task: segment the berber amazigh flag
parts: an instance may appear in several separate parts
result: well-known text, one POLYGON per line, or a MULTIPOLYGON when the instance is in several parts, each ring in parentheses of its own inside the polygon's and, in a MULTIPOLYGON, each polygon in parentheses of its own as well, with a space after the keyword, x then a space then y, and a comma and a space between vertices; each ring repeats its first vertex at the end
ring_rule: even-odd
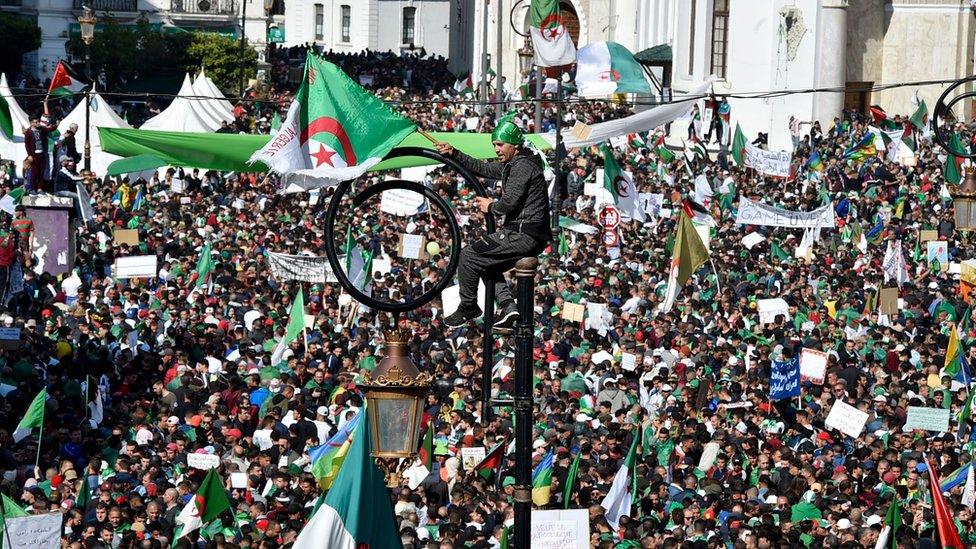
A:
POLYGON ((571 37, 561 17, 559 0, 531 0, 531 25, 530 30, 535 55, 534 64, 540 67, 551 67, 571 64, 576 61, 576 49, 571 37))
POLYGON ((57 97, 68 97, 80 92, 87 86, 88 82, 83 78, 67 63, 63 61, 59 61, 54 74, 49 85, 48 94, 57 97))
POLYGON ((303 81, 282 125, 265 146, 251 155, 250 162, 260 161, 282 176, 282 192, 299 192, 335 185, 342 181, 355 179, 380 162, 388 152, 416 129, 414 123, 396 112, 347 76, 336 66, 313 54, 308 54, 303 81))
POLYGON ((294 549, 380 549, 400 547, 401 543, 394 519, 393 508, 383 474, 374 462, 371 453, 370 421, 359 421, 348 455, 333 484, 308 522, 301 531, 293 546, 294 549))
POLYGON ((672 308, 681 289, 688 281, 694 272, 708 261, 708 251, 691 221, 693 213, 689 213, 690 209, 687 205, 681 211, 676 232, 675 243, 673 249, 666 296, 660 307, 663 312, 669 312, 672 308))

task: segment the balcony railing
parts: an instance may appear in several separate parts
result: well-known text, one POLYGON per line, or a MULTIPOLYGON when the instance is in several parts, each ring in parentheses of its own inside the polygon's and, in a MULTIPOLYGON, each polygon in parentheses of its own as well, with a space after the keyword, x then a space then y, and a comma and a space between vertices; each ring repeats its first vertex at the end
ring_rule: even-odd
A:
POLYGON ((172 0, 171 7, 171 12, 178 14, 203 15, 238 15, 238 4, 237 0, 172 0))
MULTIPOLYGON (((86 5, 95 11, 122 12, 138 12, 138 0, 73 0, 73 9, 83 9, 86 5)), ((10 0, 0 0, 1 2, 10 0)), ((21 2, 18 0, 17 3, 21 2)))

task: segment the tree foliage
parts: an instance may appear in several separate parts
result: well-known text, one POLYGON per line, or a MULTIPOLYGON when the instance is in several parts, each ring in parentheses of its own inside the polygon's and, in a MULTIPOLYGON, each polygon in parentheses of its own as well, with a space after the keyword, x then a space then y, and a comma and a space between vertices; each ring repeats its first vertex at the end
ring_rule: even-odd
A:
MULTIPOLYGON (((185 68, 189 71, 198 70, 202 66, 222 91, 226 92, 230 91, 232 95, 237 93, 240 80, 241 53, 239 40, 223 35, 198 33, 193 35, 186 50, 185 68)), ((257 52, 245 42, 244 57, 245 79, 253 78, 256 74, 257 52)))
POLYGON ((41 45, 41 31, 34 21, 16 14, 0 12, 0 59, 0 71, 5 72, 9 76, 19 73, 22 67, 22 59, 24 54, 37 50, 41 45))
MULTIPOLYGON (((162 76, 182 76, 184 71, 196 73, 202 66, 221 89, 236 91, 239 78, 240 57, 239 42, 233 38, 213 33, 174 31, 142 21, 136 25, 122 25, 111 19, 104 19, 97 28, 91 48, 91 63, 93 78, 99 78, 109 90, 124 89, 131 81, 152 79, 162 76)), ((245 47, 244 63, 247 78, 254 77, 258 55, 251 47, 245 47)), ((74 58, 84 59, 85 47, 79 35, 71 36, 68 48, 74 58)), ((176 90, 157 90, 170 94, 176 90)))

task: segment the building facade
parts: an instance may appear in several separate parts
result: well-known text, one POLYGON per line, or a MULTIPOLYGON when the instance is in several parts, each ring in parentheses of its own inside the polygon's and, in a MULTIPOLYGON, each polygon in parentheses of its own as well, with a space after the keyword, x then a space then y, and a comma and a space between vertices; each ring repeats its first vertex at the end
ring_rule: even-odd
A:
MULTIPOLYGON (((713 76, 715 94, 826 88, 839 90, 833 93, 786 94, 760 99, 731 99, 733 121, 738 121, 749 136, 768 131, 771 148, 788 148, 791 144, 787 123, 791 115, 803 121, 820 120, 827 130, 844 107, 865 110, 870 104, 879 104, 892 113, 912 113, 912 96, 917 93, 931 108, 946 85, 910 86, 871 92, 873 87, 906 82, 962 78, 974 72, 974 15, 971 0, 561 0, 563 20, 578 46, 601 41, 616 41, 636 53, 658 45, 670 45, 673 89, 681 92, 713 76)), ((473 72, 480 75, 484 49, 492 56, 491 66, 510 82, 520 82, 531 64, 531 52, 523 35, 529 26, 529 1, 492 0, 489 6, 480 2, 474 7, 473 72), (501 71, 496 57, 501 36, 501 71), (486 14, 489 33, 482 32, 486 14)))
POLYGON ((284 3, 279 0, 27 0, 0 0, 0 10, 17 13, 35 20, 42 32, 42 43, 39 49, 25 58, 25 71, 43 80, 51 76, 59 60, 66 57, 66 45, 70 36, 79 32, 77 20, 87 4, 99 18, 110 17, 120 24, 135 24, 142 19, 150 23, 192 31, 214 32, 239 37, 243 18, 245 34, 249 42, 261 55, 267 47, 267 34, 269 23, 273 21, 272 13, 284 3))
POLYGON ((376 51, 417 52, 422 50, 428 54, 443 56, 451 60, 452 70, 460 71, 469 66, 472 58, 471 34, 474 28, 474 0, 287 0, 284 14, 285 46, 315 44, 327 51, 359 52, 367 49, 376 51))

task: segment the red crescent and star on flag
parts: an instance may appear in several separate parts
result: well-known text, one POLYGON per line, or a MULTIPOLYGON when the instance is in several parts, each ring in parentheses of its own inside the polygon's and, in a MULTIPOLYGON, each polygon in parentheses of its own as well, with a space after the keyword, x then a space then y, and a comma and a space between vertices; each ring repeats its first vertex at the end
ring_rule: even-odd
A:
MULTIPOLYGON (((321 133, 327 133, 333 135, 338 141, 342 149, 342 156, 345 160, 347 166, 357 165, 356 155, 346 130, 339 121, 332 117, 326 116, 321 116, 310 121, 307 126, 303 128, 300 137, 300 145, 304 145, 311 138, 321 133)), ((314 144, 318 146, 318 150, 310 152, 310 156, 313 160, 317 169, 324 164, 334 168, 333 158, 338 152, 316 140, 314 144)), ((310 85, 314 84, 318 73, 314 70, 309 70, 307 77, 310 85)))
POLYGON ((540 29, 544 37, 548 40, 554 40, 564 33, 564 28, 561 17, 558 13, 554 13, 545 18, 540 25, 540 29))

